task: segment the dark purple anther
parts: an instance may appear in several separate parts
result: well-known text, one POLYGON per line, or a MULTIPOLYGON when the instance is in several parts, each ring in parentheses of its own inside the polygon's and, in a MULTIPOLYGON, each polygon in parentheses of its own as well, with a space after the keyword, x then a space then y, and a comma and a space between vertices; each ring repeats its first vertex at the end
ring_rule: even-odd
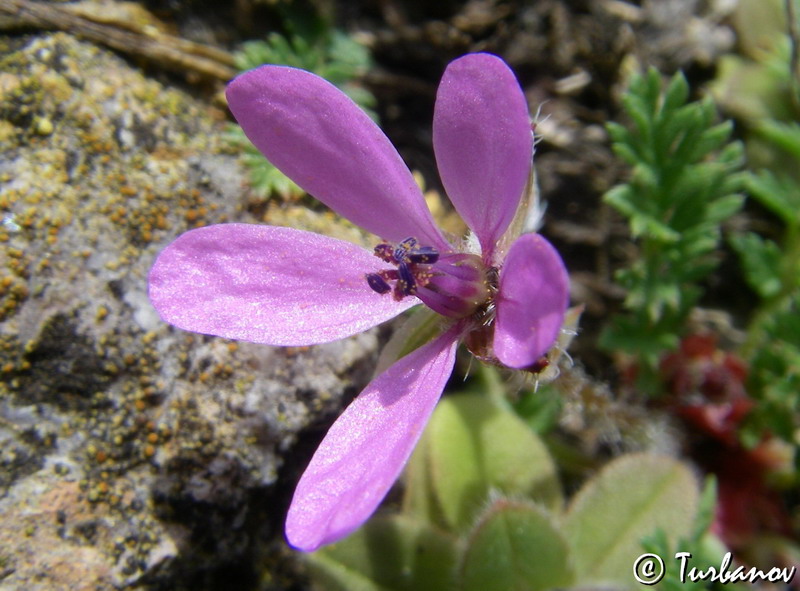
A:
POLYGON ((433 266, 440 258, 439 252, 435 248, 428 246, 418 246, 418 240, 413 237, 409 237, 395 245, 384 243, 378 244, 374 249, 374 255, 397 268, 391 269, 385 269, 366 275, 370 288, 379 293, 383 294, 393 291, 394 300, 401 301, 405 296, 417 295, 418 289, 423 288, 430 282, 432 278, 440 274, 433 266))
POLYGON ((399 243, 395 249, 393 254, 395 262, 399 264, 404 262, 408 262, 407 256, 414 248, 418 242, 416 238, 410 237, 399 243))
POLYGON ((403 262, 398 265, 398 272, 399 278, 395 288, 404 296, 412 295, 416 293, 417 285, 413 274, 407 263, 403 262))
POLYGON ((418 248, 414 248, 407 254, 407 258, 410 263, 421 264, 433 264, 437 262, 439 258, 439 253, 435 248, 427 246, 418 248))
POLYGON ((366 278, 369 285, 374 291, 380 294, 384 294, 390 291, 391 289, 390 285, 378 274, 374 273, 366 274, 366 278))

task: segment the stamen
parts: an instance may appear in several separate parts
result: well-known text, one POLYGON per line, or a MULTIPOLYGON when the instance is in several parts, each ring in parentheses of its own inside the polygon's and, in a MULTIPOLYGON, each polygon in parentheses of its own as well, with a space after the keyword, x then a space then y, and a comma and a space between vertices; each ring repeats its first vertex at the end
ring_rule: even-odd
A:
POLYGON ((368 284, 374 291, 380 294, 384 294, 390 291, 391 287, 386 280, 376 273, 368 273, 366 277, 368 284))
POLYGON ((382 243, 375 246, 374 251, 374 255, 388 263, 394 263, 395 261, 393 254, 394 250, 390 244, 382 243))
POLYGON ((416 248, 407 254, 407 258, 409 262, 419 264, 433 264, 437 262, 439 258, 439 253, 432 247, 419 247, 421 248, 416 248))
POLYGON ((446 253, 441 257, 438 250, 430 246, 420 246, 416 238, 410 236, 396 245, 381 243, 374 248, 375 256, 397 267, 366 274, 367 281, 371 289, 382 295, 391 291, 395 300, 399 301, 408 296, 417 296, 429 307, 442 315, 455 318, 463 318, 491 305, 492 288, 488 280, 487 270, 479 256, 465 253, 446 253))
POLYGON ((410 267, 407 263, 404 262, 399 264, 398 269, 398 273, 399 277, 396 283, 396 299, 400 300, 404 296, 414 295, 417 290, 417 283, 410 267))
POLYGON ((402 241, 394 250, 393 254, 395 262, 399 264, 405 262, 409 262, 407 256, 414 248, 418 242, 416 238, 410 237, 402 241))

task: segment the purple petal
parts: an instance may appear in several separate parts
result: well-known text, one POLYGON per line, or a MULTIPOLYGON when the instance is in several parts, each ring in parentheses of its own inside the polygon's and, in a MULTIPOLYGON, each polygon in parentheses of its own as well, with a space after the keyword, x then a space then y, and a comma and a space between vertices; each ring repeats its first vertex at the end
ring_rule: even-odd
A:
POLYGON ((492 55, 479 53, 468 55, 454 61, 447 67, 437 93, 433 129, 433 141, 439 172, 447 194, 462 217, 479 238, 485 255, 489 253, 512 220, 526 185, 531 166, 533 140, 526 99, 513 73, 501 59, 492 55))
POLYGON ((318 76, 300 69, 267 65, 241 74, 228 85, 226 93, 230 109, 248 137, 269 161, 309 193, 352 222, 385 239, 397 242, 414 235, 425 245, 446 249, 448 245, 435 225, 418 186, 396 150, 376 124, 349 98, 336 87, 318 76))
POLYGON ((365 273, 390 267, 369 252, 351 243, 289 228, 246 224, 222 224, 199 228, 183 234, 162 251, 150 272, 149 281, 150 299, 164 320, 182 329, 234 339, 276 345, 298 346, 328 342, 361 332, 393 317, 418 302, 415 298, 407 298, 401 302, 380 295, 369 288, 365 273))
POLYGON ((455 358, 457 330, 451 329, 395 363, 371 383, 350 405, 328 431, 297 486, 286 520, 286 535, 291 546, 309 552, 348 535, 370 517, 399 475, 415 446, 451 373, 455 358))
POLYGON ((496 300, 496 316, 494 340, 494 351, 499 360, 508 367, 523 368, 531 365, 555 343, 562 325, 569 298, 569 278, 560 255, 549 242, 538 234, 525 234, 512 244, 499 277, 499 291, 496 300))

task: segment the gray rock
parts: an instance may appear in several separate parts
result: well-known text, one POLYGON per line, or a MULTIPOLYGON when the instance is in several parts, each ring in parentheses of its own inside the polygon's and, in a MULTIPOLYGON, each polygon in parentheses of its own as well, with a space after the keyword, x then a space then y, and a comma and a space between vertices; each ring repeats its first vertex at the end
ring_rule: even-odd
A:
MULTIPOLYGON (((241 163, 221 139, 225 112, 144 76, 118 56, 63 34, 0 40, 0 149, 0 515, 0 588, 26 590, 202 587, 203 574, 228 565, 245 564, 251 556, 280 570, 287 555, 280 530, 292 485, 321 431, 311 428, 311 441, 297 448, 298 434, 335 415, 345 397, 356 393, 370 376, 378 338, 372 333, 320 347, 290 350, 228 341, 174 330, 159 320, 146 295, 146 275, 159 249, 190 227, 225 221, 260 221, 250 214, 241 163)), ((278 222, 305 224, 332 227, 329 219, 299 207, 278 222)))

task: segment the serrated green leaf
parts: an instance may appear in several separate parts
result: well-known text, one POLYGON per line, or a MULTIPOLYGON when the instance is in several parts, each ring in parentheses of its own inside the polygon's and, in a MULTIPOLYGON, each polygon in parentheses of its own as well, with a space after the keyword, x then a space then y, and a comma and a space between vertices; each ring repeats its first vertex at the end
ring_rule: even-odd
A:
MULTIPOLYGON (((725 122, 714 127, 706 129, 704 133, 693 134, 687 139, 686 144, 681 150, 675 150, 675 156, 679 162, 687 164, 700 161, 713 152, 722 149, 729 138, 732 127, 731 122, 725 122)), ((698 131, 704 129, 702 125, 698 123, 698 131)))
POLYGON ((624 215, 629 216, 635 215, 638 209, 635 203, 630 185, 625 184, 623 185, 617 185, 604 194, 603 200, 624 215))
POLYGON ((762 171, 757 175, 751 176, 747 185, 752 195, 763 205, 781 218, 783 222, 790 226, 796 226, 800 221, 800 186, 794 181, 787 177, 781 178, 769 171, 762 171))
POLYGON ((680 233, 670 227, 665 223, 654 217, 643 213, 637 212, 630 221, 632 235, 635 237, 645 236, 653 240, 664 243, 674 243, 680 241, 681 237, 680 233))
POLYGON ((726 220, 739 211, 744 203, 744 195, 733 194, 722 197, 714 201, 708 205, 706 213, 706 219, 714 224, 718 224, 726 220))
POLYGON ((616 122, 606 122, 606 128, 610 138, 615 143, 628 143, 630 140, 630 133, 626 127, 616 122))
POLYGON ((437 407, 424 435, 427 439, 431 482, 438 505, 448 527, 458 530, 469 526, 486 500, 490 490, 531 498, 549 507, 558 508, 562 502, 561 491, 554 464, 545 445, 510 409, 499 406, 487 396, 475 394, 464 394, 445 398, 437 407))
POLYGON ((630 315, 625 321, 614 320, 613 329, 604 333, 601 343, 604 348, 618 346, 637 355, 639 363, 654 371, 659 346, 674 343, 700 293, 699 283, 718 262, 716 252, 721 235, 720 224, 740 209, 743 198, 736 194, 743 186, 743 176, 737 172, 742 163, 742 144, 728 142, 732 127, 730 121, 715 125, 716 107, 710 99, 687 103, 689 88, 681 74, 675 74, 661 93, 661 75, 652 68, 643 76, 634 77, 622 103, 634 123, 634 130, 625 135, 616 124, 609 127, 615 153, 634 166, 627 184, 613 187, 603 199, 627 218, 632 236, 642 247, 627 272, 618 274, 628 291, 624 304, 630 315))
POLYGON ((718 489, 716 479, 713 475, 706 476, 699 502, 697 519, 691 535, 691 539, 698 540, 704 536, 711 526, 713 522, 716 510, 718 489))
POLYGON ((274 194, 287 198, 304 195, 304 191, 267 160, 263 155, 248 147, 243 158, 250 171, 250 183, 255 194, 261 197, 268 197, 274 194))
POLYGON ((779 148, 796 158, 800 158, 800 125, 794 122, 788 123, 784 123, 769 119, 763 122, 757 127, 756 132, 762 137, 766 139, 779 148))
POLYGON ((613 150, 615 155, 625 162, 633 165, 642 160, 634 145, 623 143, 614 143, 613 150))
POLYGON ((668 113, 684 104, 688 97, 689 87, 685 78, 681 72, 677 72, 670 81, 665 92, 664 99, 663 112, 668 113))
POLYGON ((541 508, 529 503, 497 499, 483 514, 467 538, 460 569, 460 588, 464 591, 542 591, 570 586, 574 578, 567 545, 562 534, 557 529, 551 517, 541 508))
POLYGON ((781 277, 782 251, 773 241, 763 239, 755 233, 732 235, 729 240, 731 244, 740 256, 743 271, 747 282, 762 298, 768 298, 778 294, 782 287, 781 277))
POLYGON ((699 500, 698 484, 689 468, 671 457, 647 454, 631 454, 614 460, 584 486, 572 501, 564 518, 564 531, 571 549, 578 583, 589 585, 611 582, 630 587, 632 565, 641 552, 641 541, 661 528, 672 541, 689 534, 695 521, 699 500))
POLYGON ((649 105, 649 111, 654 115, 657 113, 658 109, 660 91, 662 79, 660 72, 655 67, 650 67, 645 75, 642 79, 642 85, 636 94, 640 95, 644 104, 649 105))
POLYGON ((314 579, 329 591, 439 591, 452 587, 457 560, 455 539, 411 518, 403 516, 383 517, 379 516, 372 519, 360 529, 347 538, 307 556, 309 569, 314 579))

